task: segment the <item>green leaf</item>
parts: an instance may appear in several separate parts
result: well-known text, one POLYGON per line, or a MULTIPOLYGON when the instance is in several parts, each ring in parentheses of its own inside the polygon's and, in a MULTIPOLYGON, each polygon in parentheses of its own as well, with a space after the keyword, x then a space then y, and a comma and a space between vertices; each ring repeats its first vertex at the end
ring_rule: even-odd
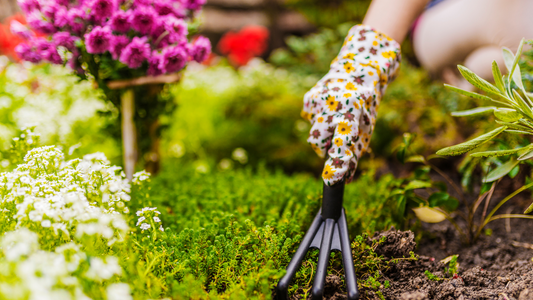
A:
POLYGON ((502 96, 501 92, 494 86, 487 81, 477 75, 473 72, 467 68, 461 65, 457 65, 460 72, 466 80, 479 89, 491 94, 499 96, 502 96))
POLYGON ((442 207, 447 209, 445 210, 451 211, 455 210, 458 206, 459 203, 458 200, 450 196, 448 193, 444 192, 436 192, 431 195, 428 199, 429 205, 431 207, 442 207))
POLYGON ((496 86, 500 91, 500 92, 505 93, 505 87, 504 82, 502 78, 503 77, 498 65, 495 60, 492 63, 492 70, 493 76, 496 86))
POLYGON ((424 163, 425 160, 423 156, 421 155, 415 155, 408 157, 406 160, 406 162, 413 162, 424 163))
POLYGON ((502 51, 502 55, 503 53, 505 63, 509 73, 510 75, 513 68, 515 68, 513 72, 512 77, 509 75, 510 78, 516 83, 519 88, 523 89, 523 85, 522 81, 520 67, 516 68, 516 65, 514 65, 515 57, 511 50, 507 48, 503 48, 502 51))
POLYGON ((533 135, 533 132, 531 132, 520 130, 511 130, 508 129, 504 131, 509 133, 516 134, 524 134, 533 135))
POLYGON ((531 149, 531 150, 525 153, 524 153, 518 157, 518 161, 522 161, 527 160, 533 157, 533 149, 531 149))
POLYGON ((521 124, 531 129, 533 129, 533 124, 529 121, 525 119, 521 119, 520 118, 519 123, 523 123, 521 124))
POLYGON ((513 109, 505 108, 498 108, 494 110, 494 115, 499 119, 504 122, 515 122, 522 118, 522 116, 520 113, 513 109))
POLYGON ((531 130, 531 128, 518 124, 514 123, 504 122, 497 120, 496 119, 496 123, 501 125, 506 126, 509 128, 516 130, 529 131, 531 130))
POLYGON ((405 162, 405 155, 407 150, 405 146, 406 145, 401 145, 398 149, 396 153, 396 156, 399 162, 400 161, 403 165, 405 162))
POLYGON ((526 39, 522 39, 518 47, 516 54, 516 56, 507 48, 503 48, 503 52, 504 60, 509 71, 510 76, 513 80, 520 88, 521 84, 523 89, 522 81, 519 69, 519 66, 518 68, 518 72, 516 72, 516 70, 522 51, 525 40, 526 39), (514 74, 519 74, 517 78, 517 75, 514 74))
POLYGON ((481 195, 489 191, 492 187, 492 185, 495 183, 483 183, 480 190, 479 194, 481 195))
POLYGON ((518 148, 520 149, 500 150, 492 151, 488 151, 478 152, 470 154, 473 157, 497 157, 515 154, 520 152, 521 151, 525 149, 521 148, 518 148))
POLYGON ((533 212, 533 203, 531 203, 529 207, 524 211, 524 214, 528 214, 532 212, 533 212))
POLYGON ((531 119, 533 119, 533 114, 531 113, 531 109, 529 105, 515 89, 512 89, 513 98, 514 98, 517 103, 520 107, 521 113, 531 119))
POLYGON ((451 115, 455 117, 474 116, 478 115, 482 115, 489 112, 493 112, 493 111, 498 108, 492 106, 490 107, 480 107, 468 110, 452 112, 451 115))
MULTIPOLYGON (((451 90, 459 93, 466 96, 477 99, 488 101, 494 101, 495 100, 487 96, 483 95, 473 92, 468 91, 446 84, 444 84, 445 87, 451 90)), ((496 101, 497 103, 498 102, 500 101, 496 101)))
POLYGON ((519 169, 519 165, 515 166, 509 173, 510 174, 508 174, 511 179, 513 179, 518 174, 520 167, 519 169))
POLYGON ((441 181, 436 181, 438 182, 433 182, 433 186, 439 190, 443 192, 447 191, 447 187, 446 183, 445 183, 441 181))
POLYGON ((428 188, 432 186, 430 182, 423 181, 417 180, 412 180, 414 181, 410 181, 406 187, 403 189, 407 190, 411 190, 423 188, 428 188))
POLYGON ((514 167, 518 165, 519 161, 515 160, 516 159, 512 159, 507 162, 501 165, 487 174, 486 178, 484 178, 483 182, 487 183, 488 182, 492 182, 497 180, 503 177, 509 173, 514 167))
POLYGON ((507 129, 506 125, 501 127, 497 128, 490 132, 482 135, 476 138, 466 142, 456 145, 442 149, 436 152, 439 155, 443 155, 450 156, 459 155, 470 151, 478 147, 494 138, 502 132, 507 129))
POLYGON ((404 217, 407 200, 404 194, 397 198, 397 208, 396 213, 397 211, 397 216, 401 219, 405 218, 404 217))

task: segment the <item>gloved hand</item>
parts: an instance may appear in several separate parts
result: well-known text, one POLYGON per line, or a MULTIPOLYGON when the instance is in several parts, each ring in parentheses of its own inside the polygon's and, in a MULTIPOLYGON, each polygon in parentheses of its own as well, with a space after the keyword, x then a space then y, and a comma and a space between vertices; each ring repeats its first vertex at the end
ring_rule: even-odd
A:
POLYGON ((353 179, 358 161, 367 148, 371 137, 377 116, 376 112, 382 95, 387 85, 394 77, 399 68, 400 60, 400 45, 390 38, 366 25, 356 25, 350 29, 339 54, 331 63, 330 70, 304 97, 304 107, 301 115, 312 123, 308 141, 319 156, 324 157, 327 152, 328 156, 322 175, 324 182, 328 185, 332 185, 344 178, 348 183, 353 179))

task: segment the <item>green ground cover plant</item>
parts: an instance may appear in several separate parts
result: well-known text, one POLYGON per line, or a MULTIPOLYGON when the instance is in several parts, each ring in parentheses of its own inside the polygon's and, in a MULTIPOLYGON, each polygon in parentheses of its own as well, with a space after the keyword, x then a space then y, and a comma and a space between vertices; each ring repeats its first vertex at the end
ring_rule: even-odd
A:
MULTIPOLYGON (((190 299, 268 299, 300 240, 302 232, 319 208, 322 186, 320 180, 304 174, 289 176, 280 171, 273 173, 263 167, 201 173, 194 165, 170 160, 160 176, 152 178, 145 172, 137 173, 131 185, 126 181, 120 167, 112 166, 103 154, 90 154, 81 159, 65 160, 65 155, 56 146, 41 146, 37 135, 27 128, 12 144, 10 159, 19 163, 14 170, 0 174, 0 206, 3 210, 1 226, 2 248, 0 255, 0 299, 25 299, 41 293, 57 299, 89 298, 96 299, 160 299, 166 297, 190 299)), ((389 187, 395 179, 391 176, 385 176, 378 180, 370 173, 362 176, 358 182, 346 187, 346 204, 351 234, 363 234, 354 239, 353 246, 356 253, 356 267, 363 286, 378 289, 380 270, 387 267, 387 262, 373 252, 378 241, 367 243, 369 233, 397 224, 389 217, 391 213, 387 204, 389 187)), ((302 268, 297 275, 292 291, 298 286, 308 288, 313 276, 313 268, 302 268)), ((341 260, 340 255, 332 254, 332 263, 339 271, 341 260)), ((317 253, 310 253, 304 264, 311 266, 317 253)))

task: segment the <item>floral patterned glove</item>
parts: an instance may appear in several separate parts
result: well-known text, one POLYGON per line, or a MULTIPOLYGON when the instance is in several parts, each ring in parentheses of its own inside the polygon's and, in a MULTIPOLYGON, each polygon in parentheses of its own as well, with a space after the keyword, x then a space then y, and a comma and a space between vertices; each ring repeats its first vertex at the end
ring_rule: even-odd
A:
POLYGON ((332 61, 329 72, 304 96, 304 105, 302 116, 310 121, 313 125, 311 129, 308 141, 319 156, 324 157, 327 152, 328 156, 322 175, 324 182, 328 185, 332 185, 345 178, 347 183, 353 179, 358 161, 367 148, 375 125, 379 103, 388 83, 393 79, 399 67, 400 61, 400 47, 398 43, 387 36, 365 25, 356 25, 350 29, 349 33, 338 56, 332 61))

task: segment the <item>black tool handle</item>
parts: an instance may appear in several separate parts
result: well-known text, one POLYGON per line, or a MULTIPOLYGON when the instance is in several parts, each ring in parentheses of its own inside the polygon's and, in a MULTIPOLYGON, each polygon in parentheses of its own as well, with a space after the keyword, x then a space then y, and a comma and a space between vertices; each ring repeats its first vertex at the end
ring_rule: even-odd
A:
POLYGON ((341 215, 343 207, 343 199, 345 183, 344 179, 332 186, 329 186, 324 183, 323 188, 322 217, 324 219, 331 219, 338 220, 341 215))

